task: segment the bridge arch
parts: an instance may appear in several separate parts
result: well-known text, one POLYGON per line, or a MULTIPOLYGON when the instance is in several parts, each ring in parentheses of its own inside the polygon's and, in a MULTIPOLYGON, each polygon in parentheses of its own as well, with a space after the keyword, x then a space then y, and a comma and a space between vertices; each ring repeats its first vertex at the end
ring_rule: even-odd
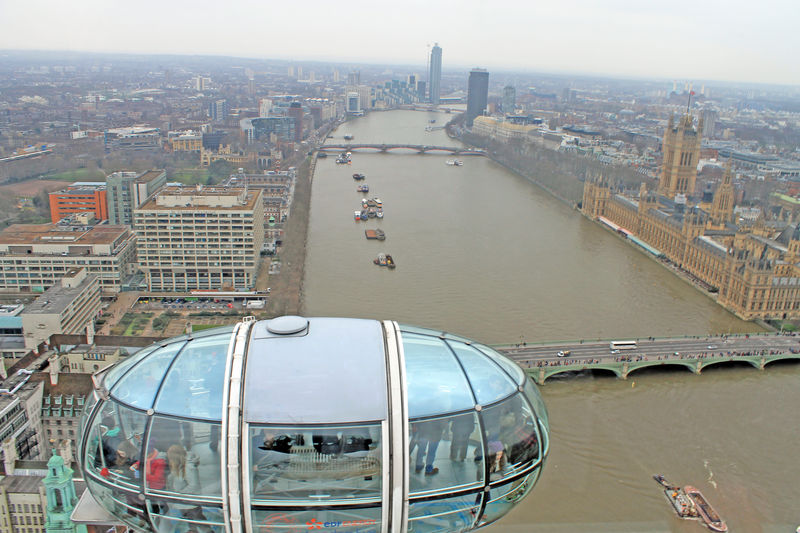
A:
POLYGON ((693 373, 696 373, 696 366, 694 360, 657 360, 655 361, 644 361, 632 363, 628 370, 627 374, 623 377, 628 377, 631 373, 645 369, 652 368, 659 368, 678 367, 687 369, 693 373))
POLYGON ((800 363, 800 354, 780 354, 782 355, 777 355, 765 357, 763 365, 765 366, 776 362, 780 363, 787 362, 791 362, 800 363))
POLYGON ((700 360, 701 365, 700 370, 703 371, 710 367, 718 367, 722 364, 726 364, 729 366, 743 366, 748 365, 761 370, 761 365, 760 358, 756 359, 746 358, 724 358, 726 359, 704 360, 700 360))

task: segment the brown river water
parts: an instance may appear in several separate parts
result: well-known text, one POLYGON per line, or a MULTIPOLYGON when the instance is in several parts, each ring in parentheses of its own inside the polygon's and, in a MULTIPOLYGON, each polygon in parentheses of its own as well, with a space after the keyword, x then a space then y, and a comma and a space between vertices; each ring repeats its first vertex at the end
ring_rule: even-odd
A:
MULTIPOLYGON (((444 164, 452 155, 398 152, 386 154, 355 152, 350 165, 335 165, 335 155, 318 161, 314 176, 303 295, 304 312, 309 316, 346 316, 382 318, 453 332, 490 344, 547 341, 693 335, 761 331, 756 325, 740 320, 647 256, 540 189, 487 158, 462 156, 461 168, 444 164), (356 192, 355 172, 364 173, 371 194, 383 200, 385 218, 354 222, 361 195, 356 192), (398 266, 393 272, 372 263, 378 252, 391 253, 398 266), (382 228, 387 236, 384 242, 365 240, 366 229, 382 228)), ((701 376, 675 371, 644 371, 628 381, 588 376, 548 381, 541 390, 550 412, 552 447, 542 478, 528 498, 488 532, 666 532, 701 531, 699 523, 676 519, 651 475, 660 472, 675 484, 692 484, 701 489, 734 532, 794 531, 800 520, 800 366, 772 365, 762 372, 748 366, 707 369, 701 376)), ((443 126, 451 115, 408 111, 373 113, 340 126, 329 142, 343 142, 343 134, 354 135, 354 142, 459 146, 441 130, 425 132, 430 119, 443 126)))

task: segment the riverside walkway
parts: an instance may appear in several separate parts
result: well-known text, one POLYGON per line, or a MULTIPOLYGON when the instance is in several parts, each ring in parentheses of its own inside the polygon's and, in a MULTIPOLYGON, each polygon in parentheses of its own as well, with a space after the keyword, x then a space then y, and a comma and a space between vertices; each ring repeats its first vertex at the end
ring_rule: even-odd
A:
POLYGON ((745 363, 762 370, 770 363, 785 360, 800 360, 800 336, 771 333, 753 335, 688 337, 667 339, 637 339, 635 349, 611 350, 610 341, 572 342, 553 344, 521 344, 494 346, 501 352, 515 360, 540 385, 553 375, 586 371, 605 371, 624 379, 637 370, 650 367, 670 367, 683 368, 700 375, 703 369, 716 365, 734 363, 745 363))

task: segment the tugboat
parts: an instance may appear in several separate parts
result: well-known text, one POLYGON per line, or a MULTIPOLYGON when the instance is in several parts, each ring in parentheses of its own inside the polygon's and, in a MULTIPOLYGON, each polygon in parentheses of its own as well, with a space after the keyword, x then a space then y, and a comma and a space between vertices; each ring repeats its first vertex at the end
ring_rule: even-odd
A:
POLYGON ((354 173, 352 177, 356 180, 361 180, 365 179, 365 175, 360 173, 354 173))
POLYGON ((387 254, 386 255, 386 266, 391 269, 395 269, 396 265, 391 255, 387 254))

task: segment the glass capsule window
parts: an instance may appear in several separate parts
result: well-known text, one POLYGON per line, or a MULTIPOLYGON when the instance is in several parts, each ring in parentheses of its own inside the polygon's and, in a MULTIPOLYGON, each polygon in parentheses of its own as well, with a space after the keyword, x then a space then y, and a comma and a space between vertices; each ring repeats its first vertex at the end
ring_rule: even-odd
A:
POLYGON ((251 426, 249 432, 251 501, 278 501, 297 500, 313 502, 328 501, 377 501, 381 498, 382 482, 382 460, 381 425, 302 427, 251 426))

